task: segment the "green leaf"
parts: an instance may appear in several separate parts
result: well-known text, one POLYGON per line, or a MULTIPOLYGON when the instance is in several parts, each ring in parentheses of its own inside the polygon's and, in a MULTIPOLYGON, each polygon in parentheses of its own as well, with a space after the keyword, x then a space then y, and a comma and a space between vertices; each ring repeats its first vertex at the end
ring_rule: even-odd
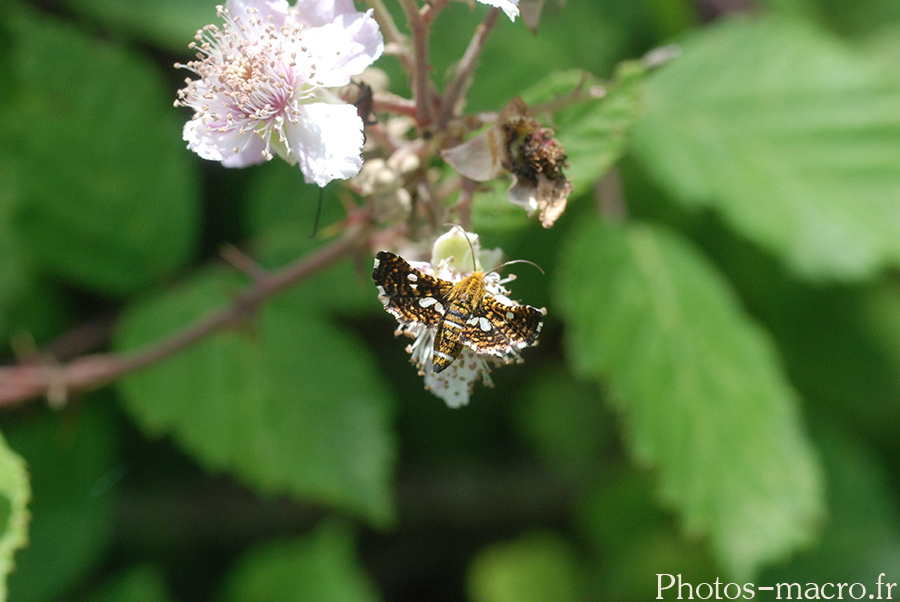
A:
POLYGON ((42 280, 34 280, 8 297, 0 291, 0 354, 3 354, 17 335, 26 335, 27 345, 35 344, 39 348, 63 331, 66 326, 71 324, 71 313, 67 298, 57 288, 42 280))
MULTIPOLYGON (((290 492, 299 498, 340 506, 383 526, 392 517, 391 491, 394 449, 390 426, 390 404, 386 389, 370 355, 357 340, 292 295, 271 301, 249 324, 216 334, 148 369, 122 380, 119 385, 125 404, 137 422, 153 435, 169 434, 204 465, 214 470, 229 470, 262 491, 290 492)), ((123 317, 116 346, 120 350, 132 350, 172 333, 217 308, 225 307, 240 288, 238 278, 213 270, 176 289, 136 306, 123 317)))
MULTIPOLYGON (((12 217, 17 208, 19 192, 14 184, 18 179, 13 164, 14 150, 0 145, 0 180, 6 183, 0 190, 0 284, 0 337, 6 339, 14 326, 10 313, 15 306, 20 305, 26 290, 33 280, 33 269, 25 252, 23 242, 12 224, 12 217)), ((0 109, 2 109, 3 100, 0 100, 0 109)))
MULTIPOLYGON (((319 237, 324 236, 322 229, 327 229, 329 225, 342 220, 346 217, 346 208, 341 202, 336 185, 327 187, 323 190, 315 185, 305 183, 301 171, 297 165, 292 166, 282 161, 273 161, 263 169, 254 170, 246 194, 246 208, 243 215, 245 226, 253 236, 267 232, 273 228, 288 226, 295 228, 298 241, 313 244, 309 239, 312 233, 320 190, 323 194, 319 237)), ((341 194, 347 194, 345 190, 340 190, 341 194)))
POLYGON ((630 451, 638 461, 658 468, 662 498, 681 513, 688 533, 706 533, 721 564, 735 577, 750 577, 763 564, 779 560, 810 541, 822 513, 822 484, 818 462, 800 423, 796 395, 779 367, 777 353, 765 333, 744 314, 728 285, 696 251, 678 237, 647 225, 618 228, 592 222, 577 232, 563 252, 563 267, 556 286, 567 327, 566 350, 573 367, 583 375, 603 378, 626 417, 630 451))
POLYGON ((848 35, 867 36, 874 32, 884 31, 886 25, 900 23, 900 4, 892 0, 859 0, 849 3, 842 0, 763 0, 761 4, 785 14, 796 15, 821 23, 829 29, 848 35))
POLYGON ((100 588, 83 598, 83 602, 168 602, 172 600, 163 576, 159 570, 154 567, 145 565, 130 568, 120 574, 115 575, 102 584, 100 588))
POLYGON ((560 365, 549 365, 545 362, 536 372, 530 385, 524 390, 519 401, 514 407, 520 431, 536 450, 547 465, 567 476, 579 477, 596 474, 597 467, 604 457, 603 451, 610 448, 615 437, 613 429, 614 419, 604 404, 595 386, 579 382, 560 365))
POLYGON ((23 459, 9 448, 5 439, 0 434, 0 601, 8 598, 7 577, 15 568, 14 554, 28 544, 28 526, 30 515, 27 506, 31 496, 31 490, 26 465, 23 459))
POLYGON ((886 473, 880 461, 869 445, 844 423, 826 423, 821 421, 813 424, 812 434, 821 452, 828 476, 828 502, 830 516, 821 536, 821 545, 799 555, 789 564, 766 572, 765 577, 772 582, 873 582, 879 573, 886 571, 892 582, 896 580, 896 570, 900 548, 900 515, 896 507, 897 489, 891 486, 892 476, 886 473))
MULTIPOLYGON (((483 52, 473 81, 466 108, 472 111, 497 111, 516 95, 522 93, 523 83, 536 82, 551 72, 571 69, 575 66, 596 74, 610 74, 622 57, 638 56, 656 42, 651 40, 656 25, 666 21, 663 36, 668 37, 672 28, 681 26, 670 19, 651 14, 647 3, 628 0, 607 0, 603 2, 569 2, 563 9, 555 2, 547 1, 536 36, 520 23, 501 22, 491 33, 491 37, 483 52)), ((435 34, 431 39, 431 47, 441 51, 432 53, 437 73, 443 73, 443 67, 462 55, 471 32, 487 7, 476 4, 474 19, 471 11, 454 3, 434 23, 435 34)))
POLYGON ((28 463, 33 488, 32 519, 29 545, 18 555, 16 570, 9 577, 9 589, 15 601, 25 602, 57 599, 100 562, 112 538, 115 492, 101 486, 113 474, 121 474, 123 468, 117 456, 117 438, 109 397, 97 394, 86 397, 81 407, 61 413, 42 412, 4 427, 10 444, 28 463))
MULTIPOLYGON (((254 242, 250 251, 251 256, 268 270, 276 270, 321 247, 331 224, 338 222, 346 217, 346 212, 333 188, 327 187, 324 192, 320 229, 316 237, 310 238, 313 227, 319 187, 304 184, 302 174, 296 166, 273 162, 267 169, 257 171, 248 189, 245 223, 254 236, 254 242)), ((381 305, 377 300, 377 292, 370 278, 372 257, 368 256, 358 262, 343 262, 319 273, 304 281, 303 285, 293 289, 287 294, 298 302, 317 307, 329 313, 343 313, 355 316, 368 310, 374 313, 381 311, 381 305)))
MULTIPOLYGON (((564 146, 568 159, 568 167, 565 171, 566 176, 572 180, 575 196, 586 193, 624 154, 630 128, 639 116, 641 85, 648 69, 640 61, 629 61, 620 64, 614 80, 605 84, 585 71, 572 70, 553 73, 523 92, 521 96, 528 105, 538 107, 543 104, 551 106, 561 98, 571 98, 574 91, 581 90, 578 96, 594 93, 603 95, 599 98, 583 101, 552 113, 552 125, 556 139, 564 146)), ((521 209, 509 202, 509 177, 486 182, 487 190, 480 190, 472 209, 472 220, 478 231, 519 231, 531 221, 521 209)), ((535 117, 546 124, 547 119, 535 110, 535 117)))
POLYGON ((574 602, 581 599, 576 557, 569 543, 557 535, 549 532, 537 532, 524 535, 514 541, 490 546, 480 551, 473 561, 467 576, 469 597, 474 602, 574 602))
MULTIPOLYGON (((371 279, 372 256, 366 254, 354 261, 342 262, 308 278, 302 285, 286 293, 286 298, 304 308, 314 308, 319 312, 329 316, 335 314, 357 317, 366 313, 379 316, 382 312, 382 305, 378 300, 377 290, 371 279)), ((284 267, 320 247, 322 242, 308 239, 308 234, 298 232, 296 223, 271 227, 256 240, 253 249, 254 256, 265 268, 274 271, 284 267)))
POLYGON ((682 575, 684 580, 694 583, 713 582, 721 573, 703 542, 680 534, 670 515, 659 508, 652 490, 651 478, 647 471, 632 470, 610 474, 579 497, 577 512, 579 533, 590 546, 599 560, 587 564, 590 570, 591 591, 597 595, 595 599, 642 602, 656 598, 658 582, 656 574, 682 575))
POLYGON ((379 596, 355 554, 353 533, 344 525, 330 522, 318 527, 315 531, 295 541, 267 543, 244 555, 229 576, 222 599, 226 602, 243 602, 251 600, 277 600, 281 602, 377 602, 379 596))
POLYGON ((529 218, 527 213, 520 207, 511 203, 509 199, 509 189, 512 179, 508 177, 501 177, 483 184, 482 188, 476 194, 475 201, 472 205, 471 217, 474 231, 481 233, 497 232, 504 233, 520 232, 530 224, 537 221, 535 217, 529 218))
POLYGON ((188 44, 193 41, 197 30, 208 24, 221 22, 216 15, 215 3, 203 0, 134 0, 127 2, 119 2, 115 0, 66 0, 63 4, 71 11, 97 21, 109 30, 151 42, 172 51, 181 53, 184 62, 194 57, 195 52, 188 49, 188 44))
POLYGON ((181 139, 181 120, 172 106, 172 93, 153 65, 137 56, 25 8, 14 5, 8 12, 3 41, 11 50, 7 59, 11 78, 4 90, 6 111, 0 114, 0 135, 17 152, 4 157, 11 162, 9 189, 15 191, 12 215, 7 216, 26 254, 45 272, 98 292, 120 295, 139 288, 180 266, 193 252, 198 228, 199 198, 193 165, 181 139))
POLYGON ((565 96, 578 86, 586 90, 603 90, 603 96, 595 100, 581 103, 554 114, 553 127, 568 156, 569 167, 565 173, 573 182, 575 195, 583 194, 614 165, 624 152, 630 129, 639 116, 642 84, 647 73, 647 67, 640 61, 627 61, 619 64, 614 81, 602 85, 587 73, 574 71, 555 73, 522 94, 529 104, 540 101, 546 102, 557 96, 565 96))
POLYGON ((653 176, 685 206, 711 208, 721 213, 733 229, 782 258, 793 270, 807 278, 857 280, 900 261, 900 89, 900 79, 881 71, 861 54, 798 21, 769 20, 723 22, 684 39, 682 55, 646 80, 644 116, 633 129, 632 149, 653 176))

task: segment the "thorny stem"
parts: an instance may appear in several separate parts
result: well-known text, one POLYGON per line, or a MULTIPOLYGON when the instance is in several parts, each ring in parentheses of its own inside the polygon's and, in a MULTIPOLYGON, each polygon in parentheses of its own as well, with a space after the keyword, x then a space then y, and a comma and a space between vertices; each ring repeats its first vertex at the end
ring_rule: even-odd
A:
POLYGON ((398 115, 402 115, 414 118, 416 114, 416 107, 415 102, 400 96, 385 92, 376 92, 373 99, 372 111, 376 113, 381 112, 386 112, 398 115))
POLYGON ((428 40, 429 26, 423 18, 420 12, 415 0, 400 0, 408 19, 413 38, 415 63, 413 73, 413 86, 418 125, 421 130, 428 127, 433 121, 428 58, 428 40))
POLYGON ((439 128, 443 128, 453 116, 455 105, 469 83, 471 75, 475 68, 478 59, 492 30, 496 25, 500 10, 494 7, 488 13, 483 23, 479 25, 457 68, 454 79, 446 89, 443 97, 437 122, 439 128))
MULTIPOLYGON (((39 359, 30 358, 15 366, 0 367, 0 405, 11 405, 45 395, 54 403, 63 403, 72 392, 91 390, 113 381, 126 374, 154 364, 183 350, 224 328, 243 322, 271 298, 350 253, 368 236, 364 218, 353 222, 343 237, 312 255, 301 259, 277 272, 268 273, 249 263, 241 267, 242 257, 234 256, 231 261, 253 278, 253 285, 241 294, 227 307, 214 311, 186 328, 144 348, 125 353, 104 353, 80 356, 65 363, 54 363, 55 348, 45 352, 39 359)), ((433 124, 435 106, 439 107, 437 126, 444 129, 454 117, 454 107, 465 94, 467 85, 487 40, 499 17, 499 9, 491 9, 474 34, 442 99, 432 89, 428 59, 428 36, 431 23, 450 0, 431 0, 420 10, 415 0, 400 0, 412 33, 412 49, 381 0, 367 0, 388 42, 402 49, 399 55, 405 69, 412 77, 414 100, 408 100, 383 92, 377 93, 373 105, 374 110, 416 117, 419 128, 427 128, 433 124)), ((530 107, 533 113, 553 112, 568 106, 603 96, 606 91, 602 86, 586 86, 586 79, 570 93, 547 103, 530 107)), ((443 199, 447 192, 444 186, 436 188, 424 179, 416 188, 417 197, 428 207, 430 224, 435 228, 445 221, 443 199)), ((460 188, 460 200, 456 208, 465 227, 469 230, 474 182, 463 177, 460 188)), ((486 113, 471 117, 484 123, 496 121, 497 113, 486 113)))
POLYGON ((276 272, 259 274, 252 287, 240 294, 229 306, 211 313, 186 328, 144 348, 132 352, 96 354, 77 358, 66 364, 55 365, 51 363, 27 364, 0 368, 0 405, 9 405, 46 395, 52 404, 63 404, 71 392, 90 390, 111 382, 123 375, 151 365, 179 352, 225 327, 243 322, 257 311, 266 301, 350 253, 362 243, 367 229, 364 224, 349 228, 343 237, 312 255, 301 259, 276 272))
POLYGON ((429 25, 443 9, 445 7, 449 4, 450 0, 430 0, 422 10, 422 17, 425 23, 429 25))

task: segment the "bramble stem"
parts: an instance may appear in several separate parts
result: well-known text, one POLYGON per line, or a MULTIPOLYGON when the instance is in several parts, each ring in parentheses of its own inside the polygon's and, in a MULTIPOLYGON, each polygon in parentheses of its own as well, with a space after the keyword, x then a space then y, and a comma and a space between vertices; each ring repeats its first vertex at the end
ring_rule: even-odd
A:
POLYGON ((387 43, 386 46, 397 53, 405 70, 409 73, 412 67, 412 62, 409 55, 405 37, 399 30, 392 16, 385 6, 382 0, 367 0, 367 4, 373 9, 375 20, 377 21, 387 43))
POLYGON ((471 75, 475 68, 479 57, 492 30, 496 25, 500 10, 494 7, 488 13, 483 23, 478 26, 458 66, 453 80, 446 89, 441 104, 437 122, 439 128, 444 128, 453 116, 455 107, 460 97, 464 97, 470 82, 471 75))
POLYGON ((412 79, 412 85, 416 106, 417 124, 421 130, 432 124, 433 118, 430 80, 429 76, 430 66, 428 62, 428 44, 429 24, 423 19, 415 0, 401 0, 401 4, 407 16, 413 38, 413 49, 415 60, 412 79))
POLYGON ((358 225, 350 228, 344 236, 310 256, 304 257, 276 272, 259 274, 252 286, 237 297, 230 306, 214 311, 187 327, 157 342, 132 352, 95 354, 77 358, 65 364, 34 363, 0 368, 0 405, 10 405, 45 395, 52 404, 63 404, 71 392, 91 390, 109 383, 126 374, 154 364, 179 352, 225 327, 243 322, 271 298, 312 275, 326 268, 358 247, 363 240, 366 225, 358 225))

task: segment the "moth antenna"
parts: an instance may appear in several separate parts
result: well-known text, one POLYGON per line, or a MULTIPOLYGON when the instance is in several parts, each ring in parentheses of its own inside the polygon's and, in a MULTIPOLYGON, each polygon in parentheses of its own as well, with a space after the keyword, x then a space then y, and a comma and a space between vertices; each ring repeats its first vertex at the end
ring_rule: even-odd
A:
POLYGON ((448 223, 443 224, 452 228, 458 229, 462 232, 468 243, 472 254, 473 266, 473 272, 477 270, 476 255, 473 244, 470 239, 467 232, 460 226, 456 224, 448 223))
POLYGON ((467 233, 461 229, 470 247, 473 263, 473 272, 478 270, 477 269, 476 255, 473 244, 469 238, 467 233))
POLYGON ((515 259, 503 263, 489 271, 486 274, 497 272, 501 269, 511 264, 518 263, 523 263, 531 265, 538 269, 541 273, 545 275, 545 271, 537 264, 528 260, 522 259, 515 259))

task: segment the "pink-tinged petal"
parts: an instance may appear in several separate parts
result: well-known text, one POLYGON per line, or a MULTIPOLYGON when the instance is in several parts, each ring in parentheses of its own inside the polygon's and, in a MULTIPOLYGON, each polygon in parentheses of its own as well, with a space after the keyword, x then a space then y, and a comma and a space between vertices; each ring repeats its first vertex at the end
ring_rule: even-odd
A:
POLYGON ((497 127, 492 126, 468 141, 450 149, 445 149, 440 152, 441 157, 459 173, 473 180, 482 182, 490 180, 495 178, 505 171, 503 162, 507 155, 504 136, 497 127))
POLYGON ((322 187, 334 179, 347 179, 358 174, 362 166, 361 151, 363 144, 363 124, 354 105, 340 104, 314 103, 303 105, 296 123, 285 123, 285 133, 290 154, 286 158, 291 162, 298 161, 306 183, 314 183, 322 187))
POLYGON ((266 143, 258 135, 246 135, 246 143, 240 151, 236 153, 232 152, 221 161, 223 166, 233 168, 240 168, 258 164, 266 161, 265 153, 266 149, 266 143))
POLYGON ((263 141, 257 136, 251 133, 239 134, 234 130, 222 132, 217 129, 210 129, 199 119, 193 119, 186 123, 183 130, 183 138, 188 144, 188 148, 199 155, 202 159, 220 161, 227 167, 242 167, 259 163, 264 161, 263 150, 265 146, 263 141))
POLYGON ((316 79, 318 84, 325 87, 340 87, 348 84, 353 76, 361 73, 382 55, 384 47, 383 38, 371 10, 366 13, 356 13, 340 16, 332 23, 304 31, 303 42, 311 49, 315 49, 313 59, 316 65, 316 79))
POLYGON ((352 0, 298 0, 295 5, 294 14, 293 18, 300 22, 312 27, 318 27, 332 22, 339 16, 357 12, 352 0))
POLYGON ((226 5, 227 9, 233 17, 239 17, 245 20, 248 9, 252 11, 256 11, 256 16, 266 23, 270 22, 276 25, 280 25, 284 22, 289 10, 289 5, 287 0, 227 0, 226 5))
POLYGON ((194 114, 183 135, 190 148, 204 158, 221 161, 228 168, 257 164, 277 154, 292 164, 300 163, 306 181, 323 185, 333 179, 355 176, 361 168, 362 122, 354 106, 340 102, 332 89, 348 84, 351 77, 365 70, 383 52, 383 40, 372 15, 355 11, 351 0, 302 0, 299 9, 291 9, 285 0, 228 0, 227 8, 219 7, 222 26, 209 25, 197 33, 193 47, 198 50, 197 58, 182 66, 198 75, 179 91, 176 105, 194 109, 194 114))

